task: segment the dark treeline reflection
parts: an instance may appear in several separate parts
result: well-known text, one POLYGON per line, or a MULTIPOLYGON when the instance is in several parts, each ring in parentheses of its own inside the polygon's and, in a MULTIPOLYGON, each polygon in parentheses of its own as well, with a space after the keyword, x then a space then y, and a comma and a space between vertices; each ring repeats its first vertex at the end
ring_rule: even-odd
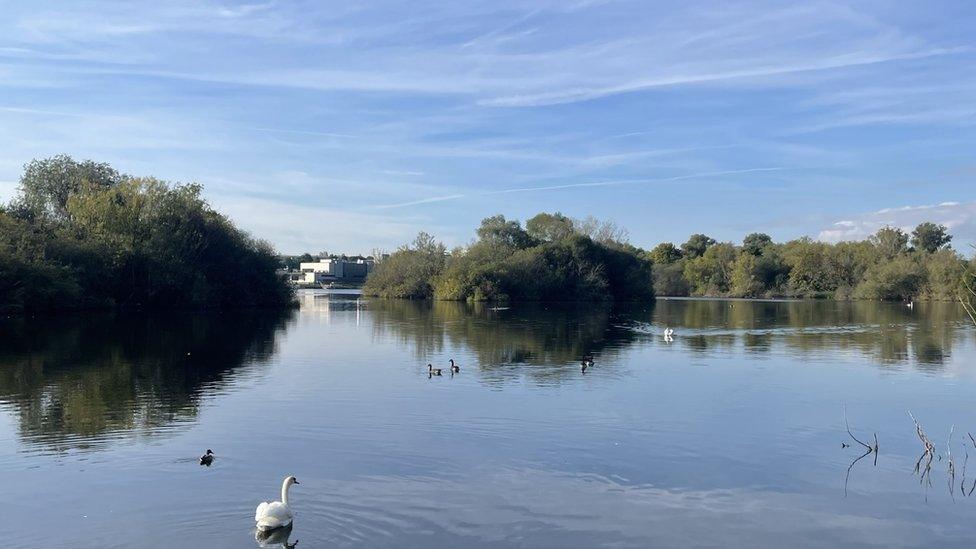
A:
POLYGON ((153 316, 137 315, 50 316, 0 322, 0 404, 11 406, 17 415, 22 440, 55 451, 96 447, 109 438, 157 433, 184 421, 192 421, 203 393, 220 390, 229 380, 231 372, 243 365, 262 364, 274 354, 276 334, 293 311, 238 311, 231 314, 194 314, 153 316))
POLYGON ((553 379, 575 373, 569 368, 542 368, 577 363, 584 354, 591 353, 610 358, 624 348, 637 344, 672 345, 695 352, 733 352, 740 350, 759 356, 776 350, 794 355, 827 356, 831 353, 855 353, 881 364, 910 363, 922 370, 939 371, 950 356, 954 345, 971 336, 961 307, 950 303, 921 303, 911 309, 901 304, 871 302, 807 301, 676 300, 660 300, 642 307, 605 304, 575 304, 522 305, 499 309, 487 304, 385 300, 368 300, 368 309, 378 333, 388 334, 414 349, 419 362, 441 355, 450 345, 468 348, 477 358, 482 373, 504 376, 506 371, 515 371, 533 378, 553 379), (673 327, 677 334, 673 342, 665 342, 661 336, 664 327, 673 327))
POLYGON ((545 368, 578 363, 586 353, 608 356, 644 337, 629 326, 633 318, 649 319, 653 306, 615 306, 605 303, 571 304, 523 304, 497 308, 489 304, 435 301, 383 300, 368 300, 368 308, 378 335, 389 335, 413 348, 419 361, 437 359, 451 345, 467 348, 476 358, 478 367, 489 381, 494 373, 501 380, 516 372, 540 381, 556 380, 575 371, 567 368, 545 368))
POLYGON ((918 303, 912 308, 896 303, 856 301, 750 301, 728 300, 659 300, 655 306, 652 325, 642 327, 647 332, 655 331, 655 325, 676 327, 688 330, 676 343, 701 351, 735 347, 740 341, 746 351, 765 354, 778 345, 796 354, 821 354, 828 350, 852 351, 883 363, 915 362, 920 369, 937 371, 951 354, 952 348, 970 333, 964 312, 957 304, 940 302, 918 303))

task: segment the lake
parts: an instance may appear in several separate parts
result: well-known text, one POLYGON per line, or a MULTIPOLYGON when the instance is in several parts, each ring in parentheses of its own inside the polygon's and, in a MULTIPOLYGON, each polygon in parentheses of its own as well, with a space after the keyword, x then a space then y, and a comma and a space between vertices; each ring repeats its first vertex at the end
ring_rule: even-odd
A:
POLYGON ((301 482, 290 492, 296 519, 287 541, 303 547, 475 548, 692 547, 970 547, 976 534, 976 447, 966 433, 976 433, 976 328, 954 304, 894 304, 815 301, 663 300, 647 305, 473 305, 359 299, 353 292, 304 292, 297 311, 150 316, 53 314, 0 321, 0 479, 4 547, 255 547, 254 506, 277 498, 283 477, 294 474, 301 482), (909 410, 937 448, 929 469, 909 410), (867 456, 845 429, 845 406, 852 433, 880 450, 867 456), (218 456, 208 469, 196 460, 208 447, 218 456), (596 363, 581 373, 580 358, 590 352, 596 363), (444 376, 428 378, 427 363, 444 369, 444 376), (462 367, 455 377, 447 371, 450 357, 462 367), (665 326, 676 330, 671 342, 662 337, 665 326))

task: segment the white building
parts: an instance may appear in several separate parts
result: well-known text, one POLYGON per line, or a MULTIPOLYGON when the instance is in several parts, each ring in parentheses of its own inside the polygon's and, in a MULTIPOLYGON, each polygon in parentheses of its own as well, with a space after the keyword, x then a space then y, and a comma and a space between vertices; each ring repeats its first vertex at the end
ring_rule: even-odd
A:
POLYGON ((371 258, 358 257, 354 258, 341 258, 331 257, 319 259, 315 262, 302 262, 299 269, 302 276, 296 281, 302 284, 319 284, 340 281, 359 281, 364 279, 373 268, 374 262, 371 258))

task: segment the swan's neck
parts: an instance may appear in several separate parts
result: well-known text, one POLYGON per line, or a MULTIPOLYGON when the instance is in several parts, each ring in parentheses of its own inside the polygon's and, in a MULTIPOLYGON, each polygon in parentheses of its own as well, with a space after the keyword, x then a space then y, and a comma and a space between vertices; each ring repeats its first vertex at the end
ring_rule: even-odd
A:
POLYGON ((290 486, 286 481, 282 484, 281 493, 281 500, 283 504, 288 505, 288 493, 290 486))

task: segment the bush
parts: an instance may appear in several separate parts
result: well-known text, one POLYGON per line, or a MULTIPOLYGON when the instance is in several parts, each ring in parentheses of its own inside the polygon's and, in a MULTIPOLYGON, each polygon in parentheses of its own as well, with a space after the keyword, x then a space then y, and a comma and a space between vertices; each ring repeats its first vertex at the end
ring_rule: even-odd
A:
POLYGON ((854 297, 858 299, 893 300, 909 300, 917 296, 925 281, 926 273, 925 268, 913 257, 901 254, 890 261, 879 263, 868 270, 863 281, 854 291, 854 297))

